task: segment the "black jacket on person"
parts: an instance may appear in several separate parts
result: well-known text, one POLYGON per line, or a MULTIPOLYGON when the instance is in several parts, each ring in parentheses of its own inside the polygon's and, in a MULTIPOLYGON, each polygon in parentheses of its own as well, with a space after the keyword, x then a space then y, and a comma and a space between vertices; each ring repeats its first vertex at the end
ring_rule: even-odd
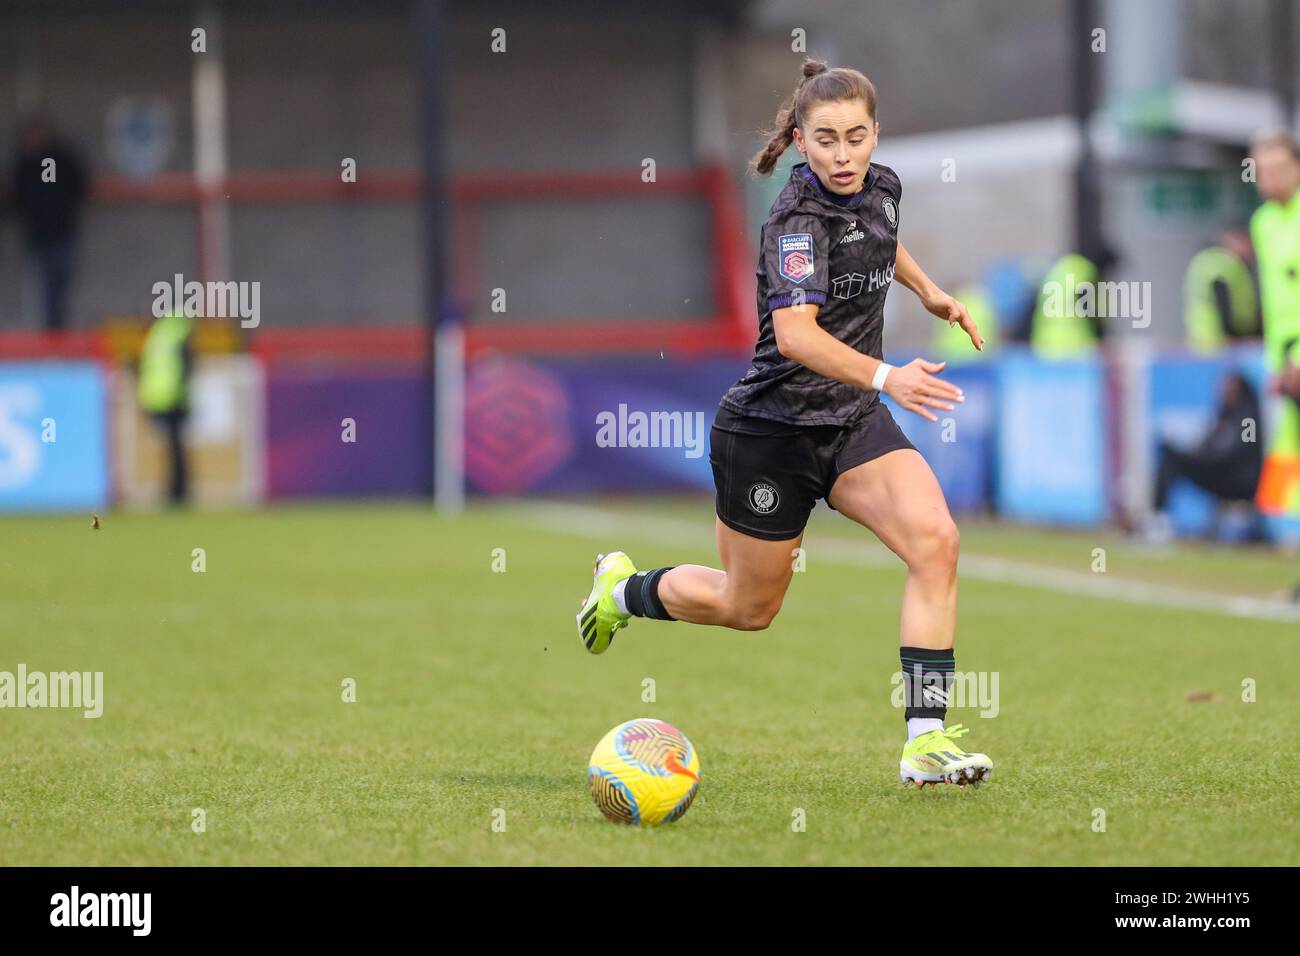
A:
POLYGON ((19 151, 14 170, 13 206, 27 240, 36 245, 44 245, 74 238, 86 192, 86 177, 80 158, 71 148, 62 142, 54 141, 38 151, 19 151), (54 160, 54 181, 46 182, 43 178, 46 158, 54 160))
POLYGON ((1220 463, 1224 467, 1233 466, 1258 471, 1262 462, 1262 450, 1259 442, 1242 441, 1243 421, 1248 419, 1258 424, 1260 420, 1260 404, 1255 390, 1245 379, 1238 376, 1235 396, 1219 406, 1215 421, 1203 439, 1197 453, 1204 461, 1220 463))

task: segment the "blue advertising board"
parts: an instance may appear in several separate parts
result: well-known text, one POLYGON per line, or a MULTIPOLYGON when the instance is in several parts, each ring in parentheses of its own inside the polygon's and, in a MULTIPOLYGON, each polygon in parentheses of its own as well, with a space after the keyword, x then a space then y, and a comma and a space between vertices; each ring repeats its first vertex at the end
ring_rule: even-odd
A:
POLYGON ((103 371, 93 362, 28 362, 0 364, 0 511, 87 509, 106 506, 109 496, 109 473, 106 429, 107 390, 103 371))
POLYGON ((997 400, 998 440, 996 497, 999 514, 1015 520, 1085 526, 1103 523, 1108 518, 1106 427, 1103 368, 1098 360, 1044 361, 1026 353, 1006 353, 999 362, 997 400))
MULTIPOLYGON (((962 389, 966 399, 951 411, 934 410, 939 421, 932 422, 902 408, 886 395, 884 400, 904 433, 926 460, 938 479, 951 513, 968 513, 982 511, 991 504, 996 432, 996 365, 992 361, 950 366, 940 376, 962 389)), ((906 364, 907 358, 890 356, 891 363, 906 364)))
POLYGON ((745 371, 744 359, 663 360, 655 357, 569 360, 491 356, 471 364, 466 383, 466 471, 470 490, 487 494, 712 491, 713 481, 709 457, 709 434, 720 397, 745 371))

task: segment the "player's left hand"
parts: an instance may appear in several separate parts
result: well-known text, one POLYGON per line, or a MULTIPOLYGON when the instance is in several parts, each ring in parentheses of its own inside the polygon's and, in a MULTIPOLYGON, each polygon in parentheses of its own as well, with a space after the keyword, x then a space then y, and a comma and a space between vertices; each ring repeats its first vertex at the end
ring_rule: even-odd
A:
POLYGON ((948 322, 950 326, 958 325, 967 333, 976 349, 982 351, 984 340, 965 306, 952 296, 938 290, 933 296, 923 300, 924 307, 935 316, 948 322))

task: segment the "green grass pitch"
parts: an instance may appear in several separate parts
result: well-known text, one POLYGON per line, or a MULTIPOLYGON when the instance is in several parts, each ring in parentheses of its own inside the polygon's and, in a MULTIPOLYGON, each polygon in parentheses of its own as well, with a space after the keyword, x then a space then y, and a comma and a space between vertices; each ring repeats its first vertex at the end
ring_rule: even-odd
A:
MULTIPOLYGON (((1299 783, 1293 726, 1300 702, 1298 624, 1053 590, 962 574, 957 643, 957 669, 999 673, 999 715, 954 708, 948 718, 973 728, 963 743, 994 757, 995 779, 981 789, 904 790, 896 773, 904 722, 890 702, 903 572, 861 528, 820 511, 805 541, 806 561, 773 628, 756 634, 635 620, 602 658, 582 651, 572 621, 596 550, 626 549, 640 566, 715 561, 710 501, 600 504, 606 527, 572 504, 479 506, 450 522, 417 505, 292 507, 251 513, 109 514, 96 532, 87 517, 9 517, 0 522, 0 671, 104 671, 106 703, 98 721, 69 710, 0 709, 0 864, 201 864, 937 864, 1300 864, 1299 783), (689 814, 667 829, 636 831, 607 824, 584 789, 587 754, 615 723, 649 714, 680 726, 702 754, 702 788, 689 814), (192 549, 204 548, 206 571, 192 572, 192 549), (344 679, 356 680, 356 703, 342 701, 344 679), (1241 700, 1244 679, 1255 680, 1257 701, 1241 700), (654 679, 656 701, 642 702, 645 679, 654 679), (191 829, 195 808, 205 811, 205 832, 191 829), (492 570, 496 548, 504 549, 505 572, 492 570), (807 829, 791 828, 799 808, 807 829)), ((1296 561, 1255 551, 1144 552, 1101 533, 1052 533, 964 523, 963 561, 1004 560, 1022 569, 1093 574, 1097 548, 1105 548, 1106 579, 1211 596, 1270 597, 1300 578, 1296 561)))

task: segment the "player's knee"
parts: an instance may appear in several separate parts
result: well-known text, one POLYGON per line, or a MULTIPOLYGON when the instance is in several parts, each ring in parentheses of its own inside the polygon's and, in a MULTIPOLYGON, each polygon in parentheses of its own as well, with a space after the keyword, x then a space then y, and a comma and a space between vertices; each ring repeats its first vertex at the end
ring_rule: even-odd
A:
POLYGON ((945 514, 928 520, 915 530, 912 550, 912 558, 909 563, 930 571, 942 570, 955 573, 960 543, 960 532, 950 516, 945 514))
POLYGON ((779 598, 774 600, 747 602, 734 609, 732 627, 739 630, 752 631, 764 630, 770 626, 780 609, 782 602, 779 598))

